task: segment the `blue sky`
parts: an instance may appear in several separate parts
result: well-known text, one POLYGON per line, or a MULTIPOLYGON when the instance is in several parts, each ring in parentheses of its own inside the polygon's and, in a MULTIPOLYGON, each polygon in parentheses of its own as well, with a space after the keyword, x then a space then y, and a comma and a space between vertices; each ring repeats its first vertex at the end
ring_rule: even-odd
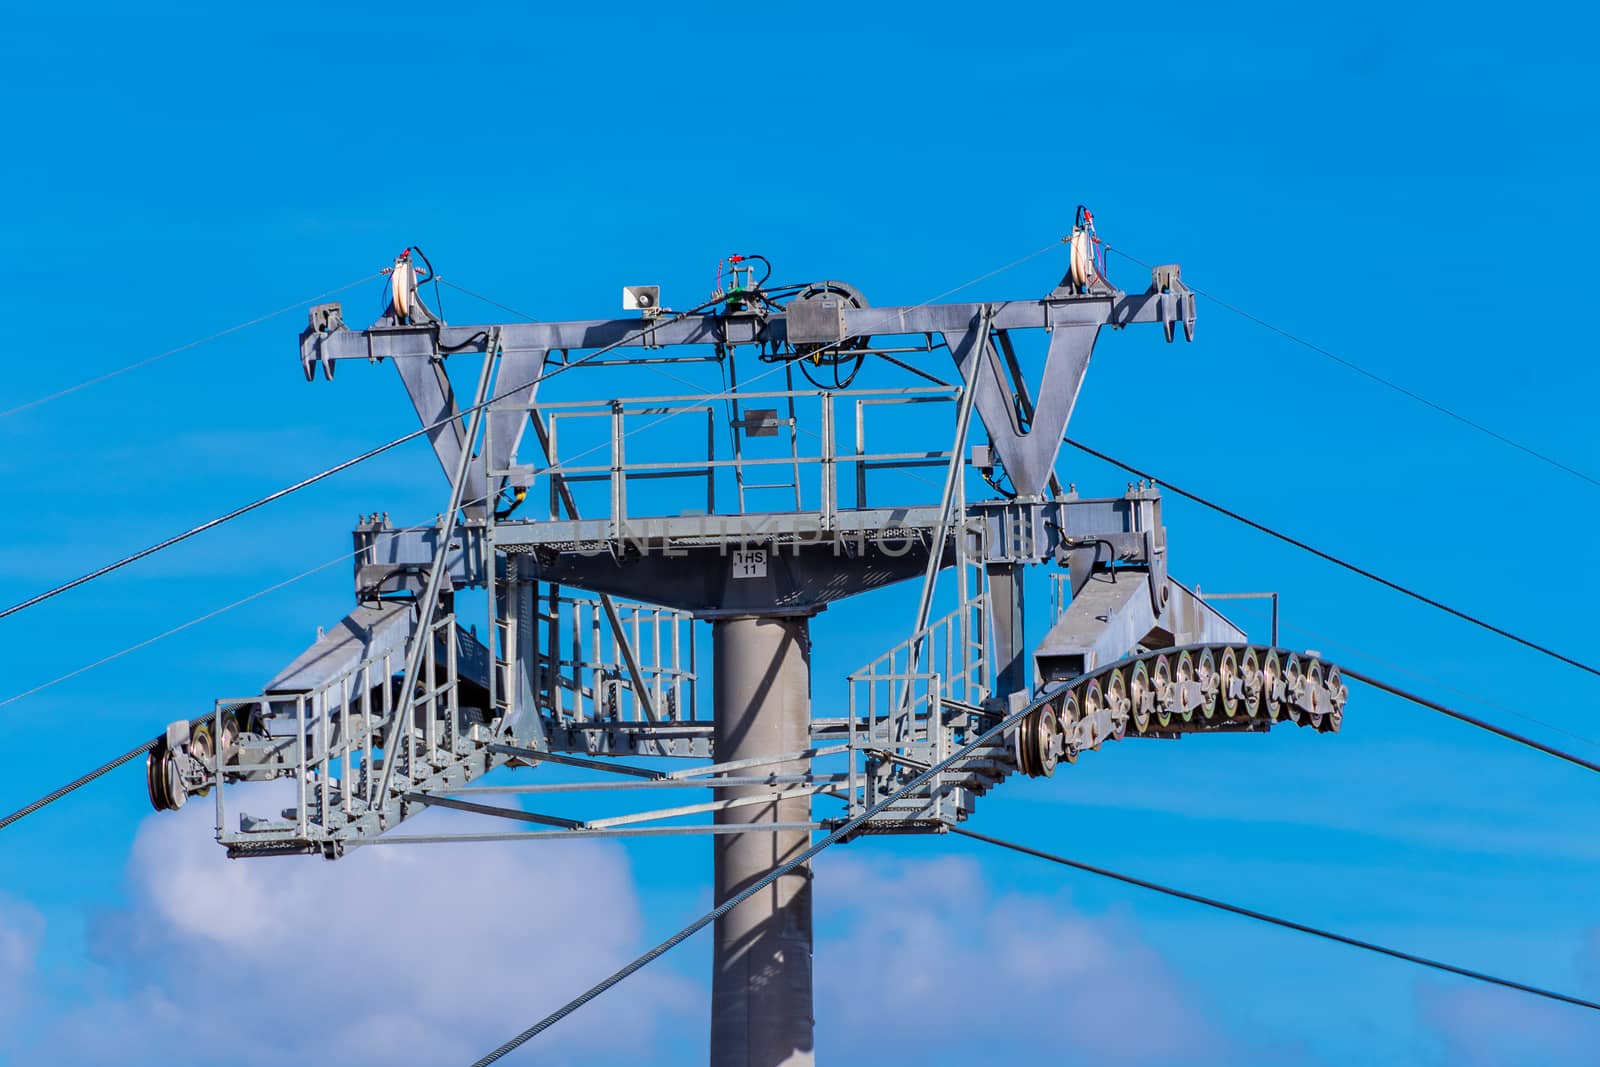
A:
MULTIPOLYGON (((1597 235, 1589 9, 1577 5, 1450 9, 1142 6, 1136 11, 886 4, 835 10, 611 4, 555 8, 228 11, 8 8, 0 65, 10 158, 0 174, 2 409, 370 274, 414 242, 454 281, 544 318, 610 315, 621 283, 659 280, 680 306, 698 299, 723 254, 759 250, 791 277, 844 277, 879 304, 918 302, 1044 246, 1088 203, 1112 244, 1146 261, 1180 261, 1190 282, 1588 472, 1600 471, 1591 400, 1600 381, 1585 285, 1597 235)), ((238 1062, 201 1038, 232 1032, 358 1063, 398 1049, 434 1063, 473 1057, 706 905, 704 843, 373 851, 340 863, 223 864, 196 812, 152 818, 134 765, 7 831, 0 857, 0 1055, 15 1063, 164 1062, 184 1032, 189 1063, 238 1062), (501 915, 453 915, 437 959, 411 976, 370 917, 409 907, 404 888, 435 902, 475 889, 502 903, 501 915), (218 991, 292 1009, 298 1028, 256 1009, 242 1032, 212 1022, 218 991), (330 1022, 346 967, 370 991, 330 1022), (568 928, 589 907, 617 917, 581 938, 568 928), (319 915, 331 932, 306 936, 296 917, 319 915)), ((918 839, 856 843, 819 864, 819 1051, 840 1063, 882 1053, 885 1027, 908 1059, 966 1063, 975 1052, 1089 1064, 1582 1063, 1600 1035, 1591 1018, 1108 885, 966 841, 918 839)), ((1113 746, 1042 782, 1016 782, 984 801, 974 827, 1416 951, 1592 996, 1600 994, 1595 783, 1579 772, 1356 686, 1343 731, 1113 746)), ((1581 658, 1600 582, 1590 561, 1600 490, 1511 451, 1205 301, 1194 345, 1164 346, 1153 329, 1103 339, 1071 428, 1080 439, 1581 658)), ((20 598, 413 428, 414 418, 387 369, 347 366, 332 384, 300 378, 296 312, 0 422, 0 592, 20 598)), ((434 460, 408 447, 0 625, 5 697, 345 552, 358 513, 426 520, 441 506, 434 460)), ((1173 573, 1211 589, 1280 589, 1291 642, 1379 670, 1375 657, 1554 725, 1590 736, 1595 680, 1386 592, 1178 499, 1167 499, 1173 573)), ((0 712, 8 810, 225 694, 248 693, 349 607, 348 573, 338 567, 0 712)), ((702 1062, 707 948, 697 940, 551 1038, 556 1062, 702 1062)), ((818 700, 862 657, 902 637, 903 590, 830 611, 816 622, 818 700)), ((1043 257, 968 289, 972 298, 1035 295, 1060 276, 1060 258, 1043 257)), ((1059 469, 1086 492, 1119 493, 1127 476, 1065 450, 1059 469)), ((1485 715, 1594 757, 1597 746, 1479 705, 1485 715)), ((498 313, 450 293, 445 314, 463 323, 498 313)), ((371 285, 344 296, 353 322, 379 310, 371 285)), ((1142 290, 1141 270, 1113 259, 1113 280, 1142 290)))

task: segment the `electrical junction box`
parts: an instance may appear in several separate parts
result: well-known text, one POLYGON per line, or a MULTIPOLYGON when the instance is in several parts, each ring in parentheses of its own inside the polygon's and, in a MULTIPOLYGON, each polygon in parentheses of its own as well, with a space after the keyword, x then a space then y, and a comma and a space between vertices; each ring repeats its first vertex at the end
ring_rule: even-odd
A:
POLYGON ((787 339, 791 345, 802 344, 833 344, 845 340, 845 311, 849 304, 844 298, 830 295, 812 299, 791 301, 785 308, 786 314, 787 339))

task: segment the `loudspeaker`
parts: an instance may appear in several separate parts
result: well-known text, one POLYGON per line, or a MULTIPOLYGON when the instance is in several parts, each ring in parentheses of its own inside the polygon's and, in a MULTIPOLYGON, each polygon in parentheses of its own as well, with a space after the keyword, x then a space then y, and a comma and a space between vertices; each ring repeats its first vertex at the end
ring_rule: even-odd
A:
POLYGON ((639 285, 637 286, 625 286, 623 290, 622 305, 625 311, 639 311, 647 316, 659 313, 660 307, 660 285, 639 285))

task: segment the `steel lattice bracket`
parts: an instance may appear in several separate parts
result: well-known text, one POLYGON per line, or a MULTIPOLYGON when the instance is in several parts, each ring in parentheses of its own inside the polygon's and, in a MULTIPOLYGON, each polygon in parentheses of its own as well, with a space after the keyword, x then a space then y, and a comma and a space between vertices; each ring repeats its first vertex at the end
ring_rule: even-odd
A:
MULTIPOLYGON (((869 832, 931 832, 969 817, 978 799, 1017 771, 1032 777, 1051 777, 1061 762, 1073 763, 1083 753, 1124 737, 1174 739, 1190 733, 1260 732, 1285 722, 1324 732, 1338 731, 1348 694, 1338 668, 1311 657, 1268 646, 1223 644, 1143 651, 1074 679, 1046 684, 1036 707, 1005 737, 973 751, 969 757, 894 804, 875 820, 869 832)), ((861 782, 852 786, 850 814, 864 811, 999 722, 1014 707, 985 709, 934 699, 921 722, 907 721, 903 741, 888 745, 869 735, 852 743, 867 758, 861 782)), ((1026 704, 1019 693, 1014 702, 1018 708, 1026 704)))

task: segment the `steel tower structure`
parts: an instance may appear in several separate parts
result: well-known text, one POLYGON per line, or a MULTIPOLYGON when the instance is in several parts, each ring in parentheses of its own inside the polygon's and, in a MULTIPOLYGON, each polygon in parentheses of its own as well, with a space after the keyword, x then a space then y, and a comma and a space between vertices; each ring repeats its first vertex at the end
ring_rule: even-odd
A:
MULTIPOLYGON (((1168 571, 1160 493, 1137 483, 1118 496, 1084 498, 1055 475, 1056 457, 1101 331, 1151 323, 1192 341, 1196 308, 1176 266, 1158 266, 1141 294, 1114 289, 1095 260, 1092 221, 1079 217, 1065 279, 1041 298, 872 308, 854 287, 835 281, 770 287, 741 256, 709 302, 679 315, 662 309, 656 287, 626 288, 627 319, 449 326, 425 303, 409 250, 391 268, 388 311, 365 330, 347 327, 340 304, 314 307, 299 347, 305 377, 331 379, 340 362, 389 362, 396 368, 449 484, 446 505, 434 523, 399 529, 377 513, 356 526, 355 609, 254 694, 217 700, 204 720, 174 722, 149 757, 147 786, 158 810, 211 793, 219 840, 234 857, 302 853, 337 858, 351 847, 408 842, 691 834, 711 836, 716 898, 722 902, 806 848, 813 832, 863 812, 1012 713, 1027 712, 1007 736, 895 802, 869 824, 871 832, 936 833, 968 817, 981 796, 1014 773, 1040 777, 1111 739, 1264 729, 1279 721, 1337 730, 1346 693, 1335 667, 1257 644, 1168 571), (812 709, 810 619, 832 603, 903 580, 921 583, 904 639, 848 676, 848 706, 812 709), (637 384, 622 370, 689 360, 713 362, 726 376, 722 392, 652 396, 602 390, 637 384), (643 798, 705 789, 708 799, 580 820, 540 811, 537 797, 579 790, 643 798), (477 814, 501 829, 423 834, 392 831, 433 806, 477 814), (1051 625, 1036 643, 1025 632, 1025 572, 1052 567, 1051 625), (234 811, 237 782, 290 781, 292 806, 264 815, 234 811), (490 772, 543 765, 567 769, 580 780, 524 784, 490 772), (711 709, 702 698, 696 622, 711 626, 711 709), (904 374, 907 385, 857 386, 853 376, 869 360, 904 374), (576 399, 539 399, 542 383, 569 373, 585 387, 576 399), (477 358, 475 392, 462 404, 447 370, 477 358), (464 623, 455 596, 481 590, 483 631, 464 623), (1020 340, 1043 334, 1038 373, 1027 374, 1020 340), (491 792, 534 798, 531 806, 483 803, 491 792), (976 483, 1002 491, 968 501, 976 483)), ((715 927, 711 1053, 713 1067, 771 1067, 812 1062, 811 875, 803 866, 729 912, 715 927)))

